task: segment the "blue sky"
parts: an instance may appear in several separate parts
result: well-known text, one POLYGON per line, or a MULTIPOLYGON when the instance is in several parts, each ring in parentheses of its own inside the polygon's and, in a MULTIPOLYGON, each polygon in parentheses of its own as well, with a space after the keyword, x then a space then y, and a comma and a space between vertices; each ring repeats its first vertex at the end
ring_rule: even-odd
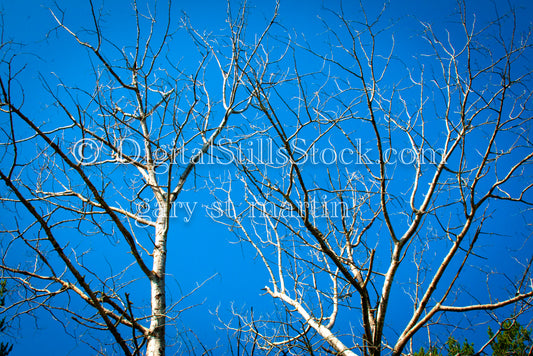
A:
MULTIPOLYGON (((195 204, 191 221, 184 221, 189 215, 182 205, 177 207, 178 216, 172 221, 168 249, 168 293, 178 298, 213 276, 199 291, 183 302, 183 307, 200 304, 181 314, 178 328, 191 328, 204 343, 210 346, 227 344, 226 335, 213 312, 219 308, 221 318, 229 318, 232 303, 237 310, 248 310, 253 306, 255 313, 271 311, 272 304, 269 296, 264 295, 262 289, 268 282, 268 277, 250 246, 233 243, 238 239, 225 227, 215 223, 207 216, 205 206, 211 203, 211 198, 205 190, 187 192, 178 200, 195 204)), ((91 65, 85 50, 81 49, 62 30, 53 30, 55 23, 47 7, 55 8, 51 1, 5 1, 0 1, 4 24, 4 37, 25 45, 20 49, 22 60, 28 63, 20 81, 25 90, 27 110, 40 121, 55 120, 48 96, 44 95, 38 72, 48 80, 53 80, 52 72, 67 82, 91 88, 91 65)), ((394 30, 394 37, 397 42, 397 55, 409 63, 414 63, 414 57, 423 50, 412 40, 422 29, 414 18, 433 23, 437 29, 450 19, 456 5, 454 1, 436 1, 420 2, 409 0, 392 0, 384 21, 399 21, 394 30)), ((31 354, 58 355, 74 354, 78 355, 91 354, 91 349, 68 336, 58 322, 49 319, 46 311, 37 311, 35 319, 29 317, 21 318, 16 325, 14 356, 31 354)), ((317 34, 324 30, 317 16, 329 17, 322 7, 326 4, 336 8, 336 2, 314 0, 310 1, 281 0, 279 22, 298 36, 303 35, 318 46, 323 46, 317 34)), ((183 11, 189 15, 192 23, 197 29, 217 32, 225 26, 225 2, 212 0, 199 2, 174 2, 172 6, 173 21, 177 22, 183 11)), ((127 26, 132 24, 129 1, 105 1, 103 30, 111 38, 126 46, 131 45, 136 33, 127 26)), ((88 1, 58 1, 59 7, 65 9, 65 20, 77 30, 90 25, 88 1)), ((516 236, 529 233, 514 227, 523 226, 521 210, 510 210, 511 214, 504 220, 493 219, 490 223, 492 231, 516 236)), ((273 1, 251 1, 250 32, 261 28, 261 21, 272 12, 273 1)), ((197 57, 194 47, 177 34, 178 41, 172 55, 182 59, 185 65, 191 65, 197 57)), ((90 258, 106 273, 109 265, 123 266, 124 262, 107 251, 90 258)), ((468 1, 469 10, 481 21, 492 14, 493 7, 485 1, 468 1)), ((519 23, 527 23, 533 14, 530 4, 526 1, 513 1, 524 9, 520 11, 519 23)), ((77 246, 97 250, 103 246, 93 246, 90 240, 72 242, 77 246)), ((217 173, 223 172, 224 168, 200 167, 198 173, 206 175, 212 169, 217 173)), ((487 254, 502 253, 493 246, 487 246, 487 254)), ((483 282, 473 273, 469 280, 474 284, 483 282)), ((497 5, 505 8, 506 1, 496 1, 497 5)), ((179 350, 170 348, 168 354, 179 353, 179 350)), ((376 9, 375 4, 368 2, 371 11, 376 9)), ((401 178, 403 173, 401 167, 396 174, 401 178)), ((398 318, 402 318, 402 310, 398 307, 398 318)), ((453 38, 453 26, 447 25, 453 38)), ((311 67, 317 63, 301 63, 311 67)), ((68 328, 74 327, 74 323, 69 321, 68 328)), ((346 10, 353 11, 348 3, 346 10)), ((213 77, 213 83, 221 80, 213 77)), ((169 342, 174 336, 169 334, 169 342)), ((439 33, 444 34, 441 26, 439 33)))

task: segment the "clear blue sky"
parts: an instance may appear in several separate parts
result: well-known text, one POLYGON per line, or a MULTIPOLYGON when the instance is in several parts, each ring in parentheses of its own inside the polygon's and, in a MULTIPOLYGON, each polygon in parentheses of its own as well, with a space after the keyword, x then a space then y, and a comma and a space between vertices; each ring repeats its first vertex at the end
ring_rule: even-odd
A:
MULTIPOLYGON (((248 310, 252 305, 257 312, 270 310, 270 296, 264 296, 261 290, 267 283, 268 277, 248 246, 228 243, 237 239, 225 227, 214 223, 206 215, 202 205, 210 200, 206 192, 189 192, 180 199, 198 202, 193 218, 188 222, 183 221, 183 215, 177 218, 170 232, 168 251, 168 272, 171 276, 167 283, 170 295, 178 296, 191 290, 199 283, 216 274, 215 278, 211 280, 191 298, 186 300, 184 305, 203 304, 182 314, 180 324, 195 331, 203 342, 212 347, 217 341, 223 346, 226 342, 226 333, 215 328, 220 326, 212 312, 219 306, 222 316, 228 317, 231 302, 237 309, 248 310)), ((29 110, 41 121, 52 119, 46 110, 50 100, 43 93, 37 73, 41 72, 49 79, 52 72, 72 83, 90 86, 87 70, 91 68, 86 54, 62 31, 51 31, 56 25, 47 7, 55 8, 52 1, 39 0, 17 1, 0 0, 4 24, 4 38, 25 44, 23 51, 28 62, 28 69, 22 78, 29 110)), ((48 318, 49 314, 42 311, 36 313, 37 319, 22 318, 17 326, 15 345, 12 355, 90 355, 92 350, 67 335, 58 323, 48 318)), ((398 55, 413 56, 419 49, 408 47, 409 38, 421 30, 410 16, 439 25, 454 13, 455 1, 436 1, 392 0, 388 12, 388 18, 400 20, 395 30, 395 37, 398 42, 398 55)), ((324 14, 323 5, 333 3, 329 1, 312 0, 308 1, 281 0, 280 21, 283 25, 311 38, 323 30, 316 16, 324 14)), ((224 1, 177 1, 173 3, 172 15, 176 23, 183 10, 190 16, 192 22, 197 28, 217 31, 225 26, 226 10, 224 1)), ((134 39, 134 30, 126 26, 132 22, 129 1, 113 1, 107 0, 104 8, 106 19, 104 30, 111 37, 126 44, 134 39)), ((65 10, 65 20, 76 28, 90 26, 87 1, 73 1, 59 0, 58 5, 65 10)), ((252 18, 270 15, 273 1, 250 1, 252 18)), ((468 1, 469 8, 481 19, 492 14, 492 5, 486 1, 468 1)), ((509 233, 509 226, 521 216, 515 215, 503 221, 492 221, 495 230, 509 233)), ((531 6, 526 0, 512 2, 524 6, 520 22, 532 18, 531 6)), ((193 49, 185 46, 176 51, 186 58, 193 49)), ((506 1, 497 0, 498 5, 505 6, 506 1)), ((253 21, 250 28, 259 28, 253 21)), ((175 351, 169 349, 167 354, 172 355, 175 351)), ((182 208, 180 214, 186 214, 182 208)), ((170 342, 173 335, 168 335, 170 342)), ((375 6, 368 1, 370 7, 375 6)))

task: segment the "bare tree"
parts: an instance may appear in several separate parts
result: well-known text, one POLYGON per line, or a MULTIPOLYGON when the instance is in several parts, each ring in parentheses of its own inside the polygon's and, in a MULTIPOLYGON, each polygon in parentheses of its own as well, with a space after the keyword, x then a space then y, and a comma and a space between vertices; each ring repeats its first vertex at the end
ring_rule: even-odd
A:
POLYGON ((228 225, 243 242, 250 245, 264 265, 267 277, 265 291, 277 306, 272 315, 236 312, 236 320, 226 324, 239 335, 249 334, 243 341, 253 350, 261 349, 276 354, 329 353, 339 355, 412 354, 414 335, 442 324, 460 325, 461 317, 480 310, 490 315, 500 308, 513 305, 518 316, 527 312, 533 299, 531 242, 526 232, 533 202, 530 164, 533 156, 530 138, 532 81, 530 28, 521 27, 520 11, 512 8, 491 22, 480 23, 461 0, 455 20, 444 29, 418 22, 421 32, 410 51, 395 48, 394 27, 389 27, 385 9, 377 12, 339 8, 324 15, 326 49, 313 41, 309 43, 292 36, 290 43, 293 56, 282 63, 290 70, 267 73, 278 85, 266 87, 263 72, 248 78, 254 87, 252 106, 258 113, 250 116, 251 130, 243 132, 241 144, 226 147, 224 153, 235 158, 237 173, 213 181, 213 194, 218 200, 211 208, 211 217, 228 225), (499 237, 493 219, 504 220, 521 210, 524 227, 513 227, 526 235, 499 237))
POLYGON ((82 72, 77 82, 41 73, 39 78, 46 91, 46 111, 36 110, 27 92, 35 93, 34 84, 25 74, 37 60, 28 60, 23 54, 31 50, 3 38, 1 64, 2 163, 0 173, 4 185, 1 196, 4 211, 11 211, 13 218, 2 220, 2 273, 18 291, 21 299, 8 309, 17 316, 39 308, 50 311, 57 320, 67 323, 66 314, 84 327, 112 334, 112 341, 88 342, 98 354, 123 353, 127 355, 164 355, 166 346, 165 329, 175 323, 181 307, 178 300, 168 300, 166 290, 167 241, 175 202, 186 189, 194 189, 194 167, 206 160, 218 136, 231 125, 231 121, 249 108, 255 88, 246 73, 266 71, 269 63, 262 50, 262 43, 276 20, 277 7, 260 31, 247 35, 246 4, 233 11, 228 5, 226 35, 211 34, 196 30, 185 15, 177 24, 170 2, 144 9, 133 2, 133 26, 123 29, 132 40, 107 37, 101 10, 89 0, 91 28, 79 28, 60 8, 49 11, 58 26, 49 34, 48 41, 67 36, 87 53, 88 62, 80 64, 80 68, 93 68, 89 73, 82 72))

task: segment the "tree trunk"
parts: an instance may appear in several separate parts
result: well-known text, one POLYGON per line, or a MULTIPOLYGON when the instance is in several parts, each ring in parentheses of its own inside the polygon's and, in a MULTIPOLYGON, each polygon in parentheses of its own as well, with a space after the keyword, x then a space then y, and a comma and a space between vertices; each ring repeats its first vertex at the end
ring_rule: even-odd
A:
POLYGON ((168 227, 168 210, 164 202, 160 207, 158 219, 156 225, 156 235, 155 244, 153 252, 153 275, 151 281, 151 307, 152 313, 150 327, 150 335, 148 339, 146 356, 165 356, 165 329, 166 307, 165 280, 166 256, 166 247, 168 227))

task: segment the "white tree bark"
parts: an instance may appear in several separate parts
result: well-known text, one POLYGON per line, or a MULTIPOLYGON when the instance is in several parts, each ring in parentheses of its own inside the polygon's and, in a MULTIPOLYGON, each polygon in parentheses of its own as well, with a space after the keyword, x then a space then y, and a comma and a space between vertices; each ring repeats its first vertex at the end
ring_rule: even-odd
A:
POLYGON ((341 340, 332 333, 330 329, 311 316, 302 304, 290 297, 285 292, 272 292, 267 286, 266 289, 273 298, 278 298, 282 300, 287 304, 292 306, 304 319, 306 323, 310 326, 330 345, 334 348, 338 355, 343 356, 358 356, 354 352, 349 349, 341 340))
POLYGON ((156 224, 155 235, 155 245, 153 251, 153 274, 150 282, 151 286, 151 308, 152 312, 149 333, 146 356, 161 356, 165 355, 165 347, 166 343, 165 334, 166 304, 165 281, 165 276, 167 249, 167 240, 169 211, 166 202, 160 202, 159 207, 159 214, 156 224))

